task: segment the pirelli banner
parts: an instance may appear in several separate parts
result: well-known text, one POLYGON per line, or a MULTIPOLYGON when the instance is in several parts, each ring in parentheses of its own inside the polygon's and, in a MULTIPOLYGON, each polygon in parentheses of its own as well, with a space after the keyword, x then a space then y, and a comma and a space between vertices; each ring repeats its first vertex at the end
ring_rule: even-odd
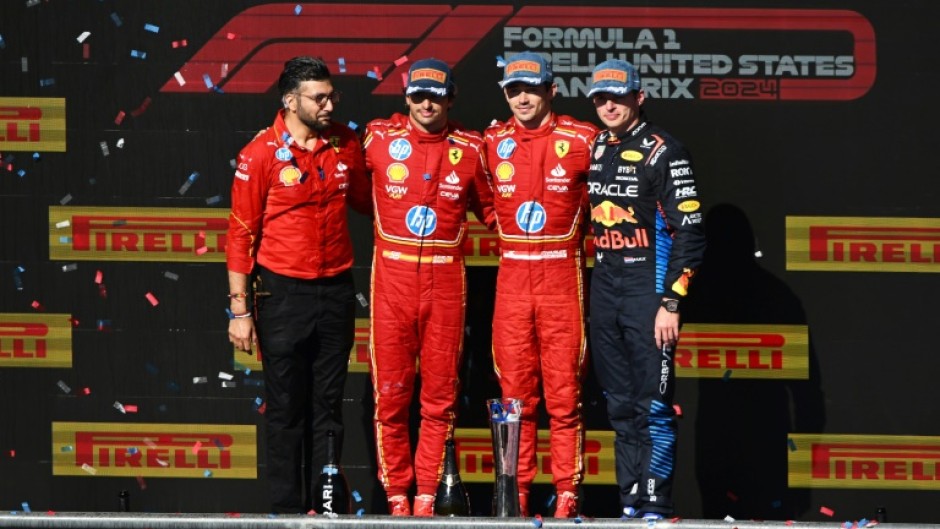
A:
POLYGON ((53 422, 52 427, 53 476, 122 476, 255 479, 257 475, 257 444, 256 427, 252 425, 61 422, 53 422))
POLYGON ((66 98, 34 98, 0 97, 0 152, 19 151, 52 152, 66 152, 66 98))
POLYGON ((71 316, 67 314, 38 314, 8 313, 0 315, 0 368, 11 367, 72 368, 72 331, 71 316))
POLYGON ((822 217, 786 217, 786 270, 805 271, 918 272, 940 272, 940 218, 822 217))
MULTIPOLYGON (((455 447, 462 480, 469 483, 493 483, 494 470, 491 431, 487 429, 473 428, 456 428, 454 435, 455 447)), ((584 485, 616 485, 614 446, 615 432, 606 430, 590 430, 586 432, 584 450, 584 485)), ((539 429, 536 446, 537 472, 534 482, 549 484, 553 482, 551 466, 552 460, 549 441, 550 431, 539 429)))
POLYGON ((682 328, 674 359, 677 378, 793 379, 808 379, 809 352, 808 339, 808 326, 802 325, 739 324, 686 324, 682 328))
POLYGON ((912 436, 811 434, 791 434, 790 450, 788 458, 788 479, 790 488, 883 489, 940 490, 940 437, 912 436))
MULTIPOLYGON (((348 373, 368 373, 370 368, 369 348, 370 328, 370 320, 366 318, 356 318, 355 326, 354 343, 349 362, 348 373)), ((261 358, 263 351, 259 353, 256 349, 250 354, 234 348, 234 359, 236 370, 242 370, 247 368, 253 371, 262 371, 263 368, 261 358)))
POLYGON ((141 261, 170 262, 224 262, 229 210, 205 208, 158 208, 49 206, 49 254, 51 260, 141 261))

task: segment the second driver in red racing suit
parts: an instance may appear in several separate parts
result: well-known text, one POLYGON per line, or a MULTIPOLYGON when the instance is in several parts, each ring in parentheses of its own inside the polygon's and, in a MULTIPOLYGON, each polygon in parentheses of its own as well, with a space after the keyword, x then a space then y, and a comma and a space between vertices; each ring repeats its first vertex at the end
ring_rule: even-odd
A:
POLYGON ((611 60, 597 65, 592 76, 590 95, 599 117, 608 128, 595 140, 588 184, 596 257, 591 280, 590 311, 592 356, 596 374, 607 398, 608 417, 615 432, 616 475, 624 514, 657 520, 674 512, 671 494, 678 428, 673 407, 674 377, 673 353, 679 332, 679 301, 686 295, 690 278, 703 259, 705 244, 702 210, 689 151, 669 134, 646 120, 640 109, 645 99, 635 68, 625 61, 611 60))
POLYGON ((407 492, 416 480, 415 516, 432 516, 434 499, 443 468, 446 440, 452 436, 464 331, 466 291, 463 245, 468 233, 467 209, 491 228, 495 227, 491 193, 487 180, 482 138, 478 133, 463 130, 446 119, 456 90, 448 66, 439 60, 427 59, 415 62, 410 69, 406 93, 409 115, 395 114, 390 119, 373 121, 367 126, 364 143, 367 170, 372 174, 375 218, 375 252, 373 260, 371 320, 371 364, 375 409, 374 423, 377 447, 378 475, 388 497, 390 514, 406 515, 411 513, 407 492), (408 419, 419 357, 421 425, 413 466, 408 419))
POLYGON ((522 409, 518 469, 518 486, 522 515, 527 515, 528 492, 536 474, 537 408, 543 392, 549 417, 552 476, 557 495, 555 517, 574 517, 578 511, 577 491, 583 475, 583 425, 581 413, 581 380, 587 354, 584 311, 584 256, 582 252, 587 203, 585 189, 591 142, 598 129, 592 125, 552 113, 551 102, 557 89, 546 61, 538 54, 523 52, 512 57, 505 67, 502 88, 514 117, 488 127, 485 136, 499 230, 501 256, 498 270, 493 325, 493 355, 503 397, 522 399, 522 409))

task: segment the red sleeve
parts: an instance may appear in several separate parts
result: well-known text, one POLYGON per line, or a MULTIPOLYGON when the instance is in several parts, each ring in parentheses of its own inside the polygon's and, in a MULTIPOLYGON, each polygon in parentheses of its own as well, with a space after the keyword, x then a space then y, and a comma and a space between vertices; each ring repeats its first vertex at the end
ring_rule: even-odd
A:
POLYGON ((493 204, 494 200, 486 158, 485 144, 480 141, 478 152, 479 161, 476 172, 474 176, 473 188, 471 189, 469 206, 478 220, 486 226, 490 231, 495 231, 497 227, 497 222, 495 209, 493 204))
POLYGON ((251 273, 255 262, 258 245, 260 241, 261 222, 269 185, 267 172, 272 154, 266 156, 263 139, 259 138, 242 149, 238 157, 238 164, 232 186, 231 197, 231 210, 227 235, 226 250, 227 269, 232 271, 247 274, 251 273))
POLYGON ((362 146, 358 138, 353 133, 350 143, 351 154, 350 159, 352 162, 349 171, 349 185, 346 195, 346 202, 355 211, 363 215, 372 216, 373 212, 372 196, 371 189, 371 181, 367 173, 362 146))

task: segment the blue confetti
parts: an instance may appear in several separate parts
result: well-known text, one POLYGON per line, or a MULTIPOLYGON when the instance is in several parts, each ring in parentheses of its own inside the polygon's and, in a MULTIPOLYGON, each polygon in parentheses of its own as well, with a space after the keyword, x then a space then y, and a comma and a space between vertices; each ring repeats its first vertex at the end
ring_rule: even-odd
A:
POLYGON ((795 451, 797 450, 797 446, 795 442, 792 438, 788 438, 787 441, 790 451, 795 451))
POLYGON ((115 25, 118 27, 122 26, 123 22, 119 15, 115 12, 112 12, 110 16, 115 25))
POLYGON ((354 131, 355 131, 359 128, 358 124, 353 121, 350 120, 347 124, 348 127, 354 131))
POLYGON ((0 35, 0 49, 4 49, 6 45, 5 41, 2 35, 0 35))
POLYGON ((64 445, 66 446, 62 446, 60 449, 61 452, 72 452, 74 449, 75 448, 71 445, 64 445))
POLYGON ((28 503, 29 502, 22 502, 21 507, 22 505, 22 510, 26 513, 30 513, 32 512, 28 503))
POLYGON ((344 58, 339 56, 338 60, 340 73, 346 73, 346 63, 344 58))
POLYGON ((367 77, 378 80, 377 79, 377 76, 375 72, 370 70, 370 71, 367 72, 367 77))
POLYGON ((301 14, 302 10, 302 6, 298 4, 296 4, 294 10, 295 16, 299 16, 301 14))
POLYGON ((225 308, 225 311, 229 319, 234 319, 234 314, 229 308, 225 308))
POLYGON ((203 78, 205 85, 207 89, 211 89, 215 86, 208 74, 203 74, 203 78))
POLYGON ((224 446, 222 442, 217 438, 213 438, 213 442, 216 446, 216 447, 220 449, 224 449, 224 446))
POLYGON ((207 478, 212 477, 213 473, 209 470, 205 470, 203 474, 203 476, 207 478))
POLYGON ((200 174, 199 172, 194 171, 189 175, 188 179, 190 183, 194 182, 199 178, 200 174))
POLYGON ((578 516, 574 518, 574 520, 575 524, 579 524, 582 523, 583 520, 582 519, 580 516, 578 516))
POLYGON ((127 454, 129 455, 133 455, 138 453, 139 451, 140 450, 136 447, 128 447, 126 451, 127 454))
POLYGON ((264 384, 263 380, 259 379, 247 378, 243 381, 244 386, 249 386, 262 387, 264 384))
POLYGON ((362 501, 362 498, 358 490, 353 490, 352 493, 354 500, 358 503, 362 501))
POLYGON ((39 83, 41 88, 42 87, 47 87, 52 86, 56 83, 54 78, 47 78, 45 79, 40 79, 39 83))
POLYGON ((858 527, 863 527, 867 526, 869 522, 866 518, 863 518, 858 521, 858 527))
POLYGON ((542 519, 536 518, 532 520, 532 523, 535 528, 540 529, 543 525, 542 519))
POLYGON ((496 63, 497 67, 504 67, 506 63, 505 59, 502 56, 498 55, 496 57, 496 63))
POLYGON ((41 154, 38 152, 34 152, 32 156, 34 161, 41 161, 41 154))
POLYGON ((726 382, 731 378, 732 370, 728 369, 723 375, 722 380, 726 382))
POLYGON ((206 199, 206 204, 209 205, 213 205, 218 203, 222 201, 222 196, 220 195, 215 195, 217 196, 210 197, 206 199))
POLYGON ((14 285, 17 291, 23 291, 24 287, 22 277, 22 273, 26 272, 22 266, 18 266, 13 271, 14 285))
POLYGON ((359 510, 358 508, 356 515, 361 518, 364 514, 365 513, 365 509, 364 508, 360 508, 359 510))
POLYGON ((21 178, 25 177, 26 173, 27 172, 23 169, 21 169, 17 171, 18 176, 21 178))
POLYGON ((141 51, 133 49, 132 49, 130 53, 131 57, 142 59, 146 59, 146 52, 141 51))
POLYGON ((154 33, 159 33, 160 28, 158 26, 151 24, 147 23, 144 27, 145 30, 154 33))
POLYGON ((549 507, 554 503, 556 499, 556 495, 554 494, 552 494, 549 498, 546 503, 546 507, 549 507))

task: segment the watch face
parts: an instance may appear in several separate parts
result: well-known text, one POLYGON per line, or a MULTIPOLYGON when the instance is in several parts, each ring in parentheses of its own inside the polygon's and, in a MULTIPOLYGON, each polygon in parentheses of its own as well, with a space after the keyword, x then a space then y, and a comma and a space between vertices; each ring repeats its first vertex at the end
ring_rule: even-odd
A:
POLYGON ((661 305, 669 312, 678 312, 678 300, 664 300, 661 305))

